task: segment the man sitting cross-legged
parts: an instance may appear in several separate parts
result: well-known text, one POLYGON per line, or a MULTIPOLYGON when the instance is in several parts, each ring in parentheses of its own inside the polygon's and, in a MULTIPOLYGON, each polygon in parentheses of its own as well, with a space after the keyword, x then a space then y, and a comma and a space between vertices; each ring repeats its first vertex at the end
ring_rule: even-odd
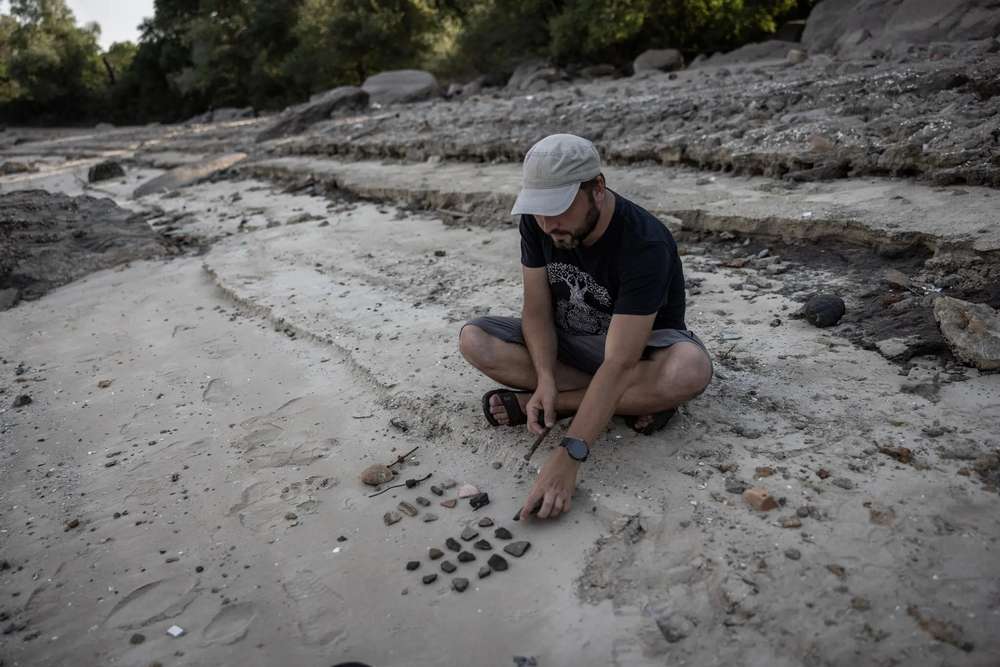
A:
POLYGON ((684 279, 676 245, 668 229, 647 211, 607 188, 597 151, 587 139, 561 133, 547 137, 528 150, 523 166, 523 186, 511 214, 520 214, 521 251, 524 291, 522 318, 488 316, 469 321, 460 332, 460 351, 471 364, 498 383, 526 391, 494 390, 482 397, 485 416, 494 426, 526 424, 534 434, 554 425, 557 416, 575 414, 561 447, 546 461, 522 508, 521 517, 528 517, 540 502, 537 517, 554 517, 569 510, 579 466, 614 413, 624 415, 634 429, 647 434, 664 426, 679 405, 700 394, 712 378, 712 364, 703 343, 686 328, 684 279))

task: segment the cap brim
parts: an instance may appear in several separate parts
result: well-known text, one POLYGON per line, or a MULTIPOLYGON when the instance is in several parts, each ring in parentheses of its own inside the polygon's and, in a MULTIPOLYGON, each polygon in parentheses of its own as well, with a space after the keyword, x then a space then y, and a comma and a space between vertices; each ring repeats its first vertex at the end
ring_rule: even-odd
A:
POLYGON ((520 215, 525 214, 549 216, 556 216, 566 211, 570 206, 579 190, 580 184, 577 183, 557 188, 535 189, 524 188, 520 191, 510 215, 520 215))

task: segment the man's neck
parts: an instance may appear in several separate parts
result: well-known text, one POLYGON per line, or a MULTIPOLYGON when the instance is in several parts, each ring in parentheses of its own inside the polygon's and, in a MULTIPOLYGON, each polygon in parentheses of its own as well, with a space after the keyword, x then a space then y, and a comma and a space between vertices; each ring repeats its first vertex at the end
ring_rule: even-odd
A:
POLYGON ((597 225, 591 233, 582 240, 582 246, 589 247, 594 245, 604 234, 607 230, 614 213, 616 202, 615 196, 610 190, 606 190, 606 195, 603 201, 597 225))

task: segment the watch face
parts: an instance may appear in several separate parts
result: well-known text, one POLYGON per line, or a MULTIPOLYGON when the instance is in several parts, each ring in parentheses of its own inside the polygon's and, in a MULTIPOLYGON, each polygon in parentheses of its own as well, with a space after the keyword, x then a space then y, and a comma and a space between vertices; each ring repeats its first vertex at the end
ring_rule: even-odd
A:
POLYGON ((583 460, 589 455, 589 448, 583 441, 577 440, 571 440, 566 445, 567 450, 571 457, 576 460, 583 460))

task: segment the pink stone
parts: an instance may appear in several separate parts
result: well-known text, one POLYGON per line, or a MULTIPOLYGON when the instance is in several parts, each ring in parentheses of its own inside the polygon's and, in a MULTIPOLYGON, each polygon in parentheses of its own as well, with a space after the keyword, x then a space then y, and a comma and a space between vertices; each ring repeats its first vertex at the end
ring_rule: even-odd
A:
POLYGON ((477 495, 479 491, 476 487, 469 484, 464 484, 459 487, 458 492, 458 498, 465 498, 477 495))

